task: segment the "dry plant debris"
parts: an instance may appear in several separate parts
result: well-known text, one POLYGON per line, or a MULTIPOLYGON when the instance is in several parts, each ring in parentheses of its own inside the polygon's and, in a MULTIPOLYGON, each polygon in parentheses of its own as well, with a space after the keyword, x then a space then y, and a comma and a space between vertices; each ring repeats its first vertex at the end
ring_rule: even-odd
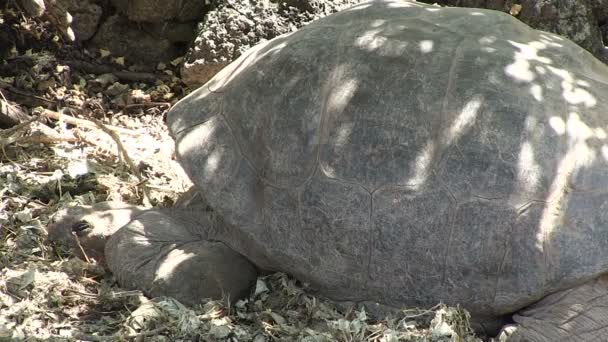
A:
POLYGON ((398 315, 381 320, 372 320, 364 310, 340 312, 331 302, 306 293, 303 285, 283 274, 275 274, 259 278, 256 288, 249 298, 229 307, 226 300, 209 300, 194 308, 188 308, 171 298, 146 298, 139 292, 119 288, 112 276, 94 262, 85 262, 46 243, 46 227, 58 209, 69 205, 86 204, 107 200, 119 200, 131 203, 162 206, 170 205, 192 185, 174 159, 173 143, 162 120, 165 111, 188 91, 175 76, 178 63, 159 65, 145 73, 124 68, 119 56, 109 56, 107 52, 79 50, 62 41, 47 23, 25 17, 9 4, 0 8, 0 39, 5 39, 11 48, 2 52, 4 59, 0 64, 0 96, 2 106, 14 106, 29 118, 0 131, 0 341, 18 340, 87 341, 301 341, 310 342, 333 341, 482 341, 471 333, 466 311, 439 305, 431 310, 406 309, 398 315), (93 59, 105 61, 104 65, 92 63, 93 59), (160 70, 162 77, 153 76, 160 70))

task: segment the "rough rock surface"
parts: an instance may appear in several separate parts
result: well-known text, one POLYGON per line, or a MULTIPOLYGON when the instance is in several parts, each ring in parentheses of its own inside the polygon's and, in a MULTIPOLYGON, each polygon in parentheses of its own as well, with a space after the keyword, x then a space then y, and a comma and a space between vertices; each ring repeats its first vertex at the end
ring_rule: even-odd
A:
POLYGON ((157 23, 172 20, 176 20, 180 22, 192 21, 202 19, 204 11, 205 0, 127 0, 112 0, 113 5, 123 14, 127 16, 130 20, 137 22, 148 22, 157 23))
POLYGON ((153 63, 159 61, 170 60, 179 56, 181 51, 169 40, 150 34, 138 25, 119 15, 115 15, 108 18, 101 26, 91 42, 93 46, 106 49, 118 56, 125 56, 127 60, 132 62, 137 61, 153 63))
POLYGON ((598 22, 602 36, 603 43, 608 46, 608 0, 590 0, 592 6, 598 22))
POLYGON ((597 17, 597 18, 601 25, 604 25, 608 24, 608 0, 589 0, 597 17))
POLYGON ((191 86, 202 85, 212 77, 221 69, 239 56, 245 51, 261 41, 271 39, 279 35, 293 31, 317 19, 351 6, 363 0, 307 0, 303 1, 291 0, 275 4, 262 0, 229 0, 219 4, 215 9, 209 12, 200 26, 194 45, 188 53, 182 71, 183 81, 191 86))
POLYGON ((18 3, 21 8, 30 16, 35 17, 41 16, 44 12, 46 8, 43 0, 18 0, 18 3))
MULTIPOLYGON (((124 56, 127 60, 153 63, 173 59, 184 54, 187 46, 194 40, 197 24, 204 17, 206 0, 175 0, 171 1, 149 0, 109 0, 117 11, 102 24, 95 23, 94 27, 97 32, 88 45, 97 48, 103 48, 109 50, 113 55, 124 56)), ((78 0, 52 0, 57 1, 75 2, 78 0)), ((80 34, 76 33, 77 39, 80 34)), ((75 18, 76 23, 79 18, 75 18)))
POLYGON ((608 1, 604 0, 524 0, 518 1, 506 0, 419 0, 426 3, 438 3, 443 6, 482 8, 498 10, 509 12, 514 4, 521 4, 521 9, 516 17, 533 28, 559 34, 568 38, 589 51, 602 61, 608 62, 608 52, 605 46, 608 42, 607 26, 608 16, 608 1))
POLYGON ((138 26, 143 30, 154 36, 169 40, 171 42, 180 42, 189 44, 194 41, 197 23, 195 22, 186 22, 168 21, 170 22, 156 23, 140 23, 138 26))
POLYGON ((57 3, 73 16, 71 27, 74 33, 76 40, 81 41, 90 40, 96 32, 102 16, 102 7, 90 0, 57 0, 57 3))

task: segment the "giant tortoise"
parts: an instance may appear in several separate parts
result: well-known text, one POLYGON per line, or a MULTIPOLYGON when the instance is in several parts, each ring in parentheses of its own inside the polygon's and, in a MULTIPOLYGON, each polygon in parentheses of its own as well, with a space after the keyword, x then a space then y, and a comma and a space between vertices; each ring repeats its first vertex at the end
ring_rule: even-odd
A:
POLYGON ((172 209, 148 209, 113 203, 71 208, 59 214, 49 236, 60 241, 75 230, 88 253, 102 257, 123 287, 143 289, 149 296, 168 295, 192 305, 204 298, 228 295, 235 300, 246 296, 259 271, 282 271, 310 285, 310 290, 338 302, 364 304, 371 310, 409 306, 429 307, 441 302, 467 308, 477 329, 493 334, 508 323, 517 327, 510 339, 537 341, 595 341, 608 339, 608 263, 608 68, 574 43, 554 34, 534 30, 507 14, 489 10, 437 7, 408 1, 388 0, 361 4, 254 47, 197 90, 178 102, 169 112, 166 120, 176 143, 177 157, 196 187, 187 199, 172 209))

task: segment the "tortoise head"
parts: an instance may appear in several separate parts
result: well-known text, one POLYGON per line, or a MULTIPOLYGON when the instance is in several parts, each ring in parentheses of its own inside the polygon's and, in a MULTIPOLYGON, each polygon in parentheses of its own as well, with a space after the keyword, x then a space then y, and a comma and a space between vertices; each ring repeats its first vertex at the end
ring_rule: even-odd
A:
POLYGON ((58 211, 48 229, 48 241, 57 247, 66 250, 84 260, 93 259, 105 266, 104 250, 107 239, 119 229, 145 210, 143 207, 116 202, 103 202, 92 205, 69 207, 58 211))

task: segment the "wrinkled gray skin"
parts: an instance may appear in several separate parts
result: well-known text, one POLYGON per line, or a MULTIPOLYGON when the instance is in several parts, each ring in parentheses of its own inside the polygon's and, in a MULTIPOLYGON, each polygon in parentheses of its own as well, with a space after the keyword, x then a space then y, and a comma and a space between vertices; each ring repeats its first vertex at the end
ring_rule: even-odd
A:
MULTIPOLYGON (((493 335, 511 316, 516 328, 511 341, 595 341, 608 334, 608 280, 601 276, 608 270, 608 147, 606 140, 608 125, 608 69, 583 49, 554 34, 535 31, 506 14, 493 11, 435 7, 403 1, 381 1, 362 4, 255 47, 219 73, 214 79, 175 105, 168 115, 168 125, 176 140, 178 159, 219 218, 208 219, 200 198, 187 201, 174 209, 150 210, 122 219, 104 247, 108 265, 124 286, 143 288, 153 294, 168 292, 187 303, 196 303, 202 296, 218 292, 202 280, 209 277, 234 299, 255 283, 255 269, 286 272, 309 284, 316 292, 340 302, 380 303, 382 307, 431 306, 437 303, 459 304, 471 312, 476 327, 493 335)), ((53 230, 65 232, 80 216, 64 212, 53 230)), ((95 226, 100 212, 93 209, 88 220, 95 226)))

